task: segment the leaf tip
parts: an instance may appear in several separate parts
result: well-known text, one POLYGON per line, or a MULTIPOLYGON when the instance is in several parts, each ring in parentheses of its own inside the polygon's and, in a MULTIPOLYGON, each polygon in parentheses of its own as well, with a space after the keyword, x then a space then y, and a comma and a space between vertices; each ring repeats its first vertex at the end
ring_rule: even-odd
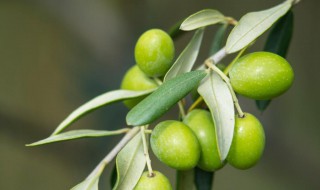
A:
POLYGON ((38 142, 34 142, 34 143, 25 144, 26 147, 32 147, 40 145, 38 142))
POLYGON ((191 30, 187 27, 183 26, 183 22, 179 29, 183 31, 189 31, 191 30))
POLYGON ((134 123, 131 118, 130 116, 130 112, 129 112, 126 117, 126 124, 129 126, 133 126, 133 122, 134 123))

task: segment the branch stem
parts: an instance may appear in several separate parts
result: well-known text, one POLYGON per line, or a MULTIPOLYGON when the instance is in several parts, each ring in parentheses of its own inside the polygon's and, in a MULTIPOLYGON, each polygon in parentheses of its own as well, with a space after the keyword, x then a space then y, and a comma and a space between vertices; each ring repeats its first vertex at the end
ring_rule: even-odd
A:
POLYGON ((226 49, 225 51, 225 47, 222 48, 217 52, 213 55, 208 58, 207 60, 210 60, 215 64, 221 61, 227 54, 226 49))
POLYGON ((105 157, 96 167, 90 174, 87 178, 90 178, 97 175, 100 175, 108 163, 110 163, 113 159, 128 142, 139 132, 139 127, 135 127, 128 131, 127 133, 120 141, 105 157))

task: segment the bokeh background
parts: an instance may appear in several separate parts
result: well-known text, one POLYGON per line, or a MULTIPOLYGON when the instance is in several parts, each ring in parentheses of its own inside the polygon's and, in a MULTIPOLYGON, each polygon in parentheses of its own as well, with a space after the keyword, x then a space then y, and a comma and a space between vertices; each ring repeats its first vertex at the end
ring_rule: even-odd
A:
MULTIPOLYGON (((70 0, 66 1, 38 0, 0 0, 0 190, 45 190, 69 189, 84 179, 119 139, 119 137, 107 137, 96 139, 85 139, 31 148, 24 145, 49 136, 55 128, 71 111, 92 98, 104 92, 118 88, 123 75, 128 68, 134 64, 133 52, 135 43, 140 34, 149 28, 160 28, 167 30, 176 22, 204 8, 215 8, 227 15, 238 19, 247 12, 265 9, 280 3, 280 0, 186 0, 182 1, 112 0, 70 0)), ((315 0, 304 0, 294 8, 295 20, 294 35, 287 58, 294 68, 296 78, 293 86, 286 94, 274 100, 267 111, 262 114, 256 109, 253 101, 243 98, 239 99, 244 109, 257 115, 265 126, 267 141, 264 157, 255 168, 245 171, 240 171, 228 166, 216 173, 214 189, 278 190, 289 189, 293 190, 308 189, 313 190, 320 189, 320 152, 319 99, 320 95, 319 74, 319 47, 320 41, 319 34, 320 2, 315 0)), ((71 128, 114 129, 125 126, 125 116, 127 109, 119 103, 94 112, 74 124, 71 128)), ((216 27, 207 27, 198 63, 205 59, 216 27)), ((175 176, 174 171, 154 159, 154 167, 169 176, 173 184, 175 176)), ((192 36, 192 32, 175 41, 178 55, 192 36)), ((109 176, 113 166, 109 165, 100 182, 102 189, 109 189, 109 176)), ((266 35, 263 35, 250 51, 262 50, 266 35)))

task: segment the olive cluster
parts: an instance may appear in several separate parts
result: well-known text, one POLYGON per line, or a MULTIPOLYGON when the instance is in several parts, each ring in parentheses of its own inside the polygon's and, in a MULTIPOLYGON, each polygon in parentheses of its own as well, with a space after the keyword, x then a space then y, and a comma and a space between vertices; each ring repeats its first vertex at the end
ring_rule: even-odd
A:
MULTIPOLYGON (((261 159, 265 145, 265 135, 263 127, 257 118, 249 113, 245 113, 242 117, 235 115, 235 123, 234 134, 231 147, 226 160, 221 160, 218 146, 215 125, 210 112, 203 109, 193 109, 184 117, 182 121, 170 120, 161 122, 155 126, 152 132, 150 140, 151 148, 156 157, 162 162, 171 167, 178 170, 187 170, 197 166, 203 170, 208 171, 216 171, 220 169, 227 163, 238 169, 247 169, 255 165, 261 159)), ((231 85, 235 92, 241 95, 258 100, 266 100, 271 99, 280 95, 289 89, 293 81, 294 76, 292 68, 285 59, 275 54, 267 52, 256 52, 244 56, 237 61, 232 67, 229 73, 231 85)), ((135 49, 135 59, 137 64, 128 70, 124 77, 121 85, 122 89, 135 90, 145 90, 155 88, 159 85, 154 81, 154 77, 163 77, 172 65, 174 56, 174 43, 168 34, 161 30, 157 29, 152 29, 144 33, 137 42, 135 49)), ((169 180, 162 174, 156 171, 151 177, 147 172, 143 174, 136 186, 135 189, 172 189, 169 180)), ((127 100, 124 102, 127 107, 131 108, 141 101, 144 97, 127 100)))

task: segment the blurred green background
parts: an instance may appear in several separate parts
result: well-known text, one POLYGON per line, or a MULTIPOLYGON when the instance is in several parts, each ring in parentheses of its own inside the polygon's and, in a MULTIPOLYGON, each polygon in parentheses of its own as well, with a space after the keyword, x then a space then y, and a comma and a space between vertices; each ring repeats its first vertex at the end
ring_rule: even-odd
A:
MULTIPOLYGON (((119 87, 122 76, 134 62, 133 52, 135 43, 140 34, 151 28, 169 29, 174 23, 203 8, 215 8, 227 15, 238 19, 247 12, 265 9, 283 2, 278 0, 215 0, 155 1, 137 0, 133 1, 125 0, 70 0, 66 1, 38 0, 0 0, 0 190, 47 190, 68 189, 84 179, 119 139, 119 137, 108 137, 96 139, 86 139, 30 148, 23 145, 49 136, 55 128, 71 111, 92 98, 102 93, 119 87)), ((293 87, 284 95, 274 100, 267 111, 261 114, 256 109, 253 101, 241 97, 240 102, 244 109, 257 115, 265 126, 267 141, 264 157, 255 168, 245 171, 240 171, 228 166, 216 173, 214 189, 265 189, 281 190, 320 189, 320 129, 318 117, 320 91, 319 78, 319 35, 320 1, 303 0, 298 6, 294 7, 295 19, 294 35, 287 58, 294 68, 296 77, 293 87)), ((120 103, 98 110, 77 122, 70 128, 113 129, 125 126, 125 116, 127 109, 120 103)), ((205 59, 216 27, 209 27, 206 31, 201 53, 198 63, 205 59)), ((174 171, 154 160, 154 167, 171 177, 171 182, 174 183, 174 171)), ((175 41, 178 55, 192 36, 192 32, 175 41)), ((109 189, 109 176, 113 166, 108 166, 100 183, 103 189, 109 189)), ((250 51, 262 50, 266 35, 263 35, 250 51)))

